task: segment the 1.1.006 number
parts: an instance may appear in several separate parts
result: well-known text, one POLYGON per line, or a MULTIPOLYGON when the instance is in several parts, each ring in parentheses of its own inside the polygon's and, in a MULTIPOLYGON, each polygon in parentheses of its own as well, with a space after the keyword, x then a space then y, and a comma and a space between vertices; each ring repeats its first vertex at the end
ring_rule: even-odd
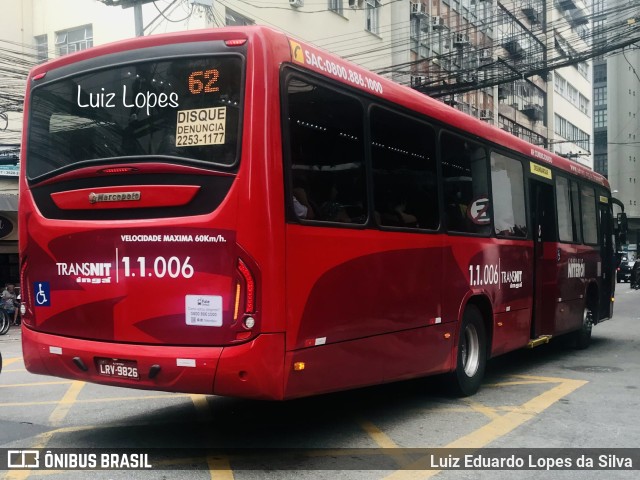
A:
POLYGON ((499 269, 497 265, 469 265, 469 278, 470 286, 477 286, 499 284, 499 269))
POLYGON ((163 278, 167 275, 171 278, 191 278, 195 272, 193 267, 189 262, 191 257, 187 257, 183 262, 178 257, 172 256, 168 260, 163 257, 156 257, 153 261, 153 268, 147 271, 147 259, 144 257, 137 257, 138 267, 138 274, 131 269, 131 264, 130 257, 124 256, 122 259, 125 277, 134 277, 138 276, 143 278, 154 276, 157 278, 163 278))

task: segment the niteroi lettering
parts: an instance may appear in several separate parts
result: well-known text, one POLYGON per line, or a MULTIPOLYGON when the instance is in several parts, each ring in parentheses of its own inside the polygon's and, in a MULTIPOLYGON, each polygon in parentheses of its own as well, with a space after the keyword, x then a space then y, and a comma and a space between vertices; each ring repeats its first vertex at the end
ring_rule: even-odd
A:
POLYGON ((577 259, 573 258, 568 260, 568 278, 585 278, 585 264, 583 259, 577 259))

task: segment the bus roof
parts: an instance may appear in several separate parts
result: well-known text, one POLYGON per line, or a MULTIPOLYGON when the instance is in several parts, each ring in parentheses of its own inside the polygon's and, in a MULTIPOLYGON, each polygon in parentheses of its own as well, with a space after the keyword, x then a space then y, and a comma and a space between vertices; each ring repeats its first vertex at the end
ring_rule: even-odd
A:
POLYGON ((275 51, 275 43, 280 42, 278 51, 287 45, 291 55, 288 60, 325 76, 430 117, 440 122, 451 125, 470 134, 518 152, 539 163, 553 166, 609 188, 609 184, 606 178, 584 166, 534 145, 509 133, 449 106, 426 95, 374 73, 326 51, 299 40, 292 38, 281 32, 265 26, 249 26, 177 32, 133 38, 98 46, 51 60, 33 68, 29 78, 45 73, 50 70, 100 56, 136 49, 181 43, 217 40, 235 40, 246 39, 250 45, 259 38, 268 40, 269 46, 275 51))

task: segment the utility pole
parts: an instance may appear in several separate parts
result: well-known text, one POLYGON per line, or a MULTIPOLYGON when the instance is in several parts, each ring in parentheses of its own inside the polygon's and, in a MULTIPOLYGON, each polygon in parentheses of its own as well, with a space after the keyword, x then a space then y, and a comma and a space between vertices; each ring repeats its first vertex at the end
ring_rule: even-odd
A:
POLYGON ((108 6, 120 6, 124 9, 128 8, 133 7, 135 30, 135 35, 139 37, 140 36, 144 36, 143 15, 142 10, 142 5, 150 2, 154 0, 98 0, 108 6))
POLYGON ((133 6, 134 12, 135 30, 135 34, 137 37, 144 36, 143 18, 142 9, 142 2, 136 2, 133 6))

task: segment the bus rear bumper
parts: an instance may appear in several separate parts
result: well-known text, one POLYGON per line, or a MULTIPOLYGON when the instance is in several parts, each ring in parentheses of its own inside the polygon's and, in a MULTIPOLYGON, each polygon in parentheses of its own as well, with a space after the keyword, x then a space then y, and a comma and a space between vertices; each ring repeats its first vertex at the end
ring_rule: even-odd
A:
POLYGON ((109 385, 141 389, 236 396, 245 398, 282 399, 282 379, 284 355, 284 336, 280 334, 264 334, 248 343, 226 347, 186 347, 109 343, 65 337, 38 332, 24 326, 22 334, 24 363, 29 372, 109 385), (118 360, 106 364, 132 366, 137 369, 138 378, 125 378, 114 376, 112 367, 105 368, 98 359, 118 360), (111 376, 103 370, 111 370, 111 376))

